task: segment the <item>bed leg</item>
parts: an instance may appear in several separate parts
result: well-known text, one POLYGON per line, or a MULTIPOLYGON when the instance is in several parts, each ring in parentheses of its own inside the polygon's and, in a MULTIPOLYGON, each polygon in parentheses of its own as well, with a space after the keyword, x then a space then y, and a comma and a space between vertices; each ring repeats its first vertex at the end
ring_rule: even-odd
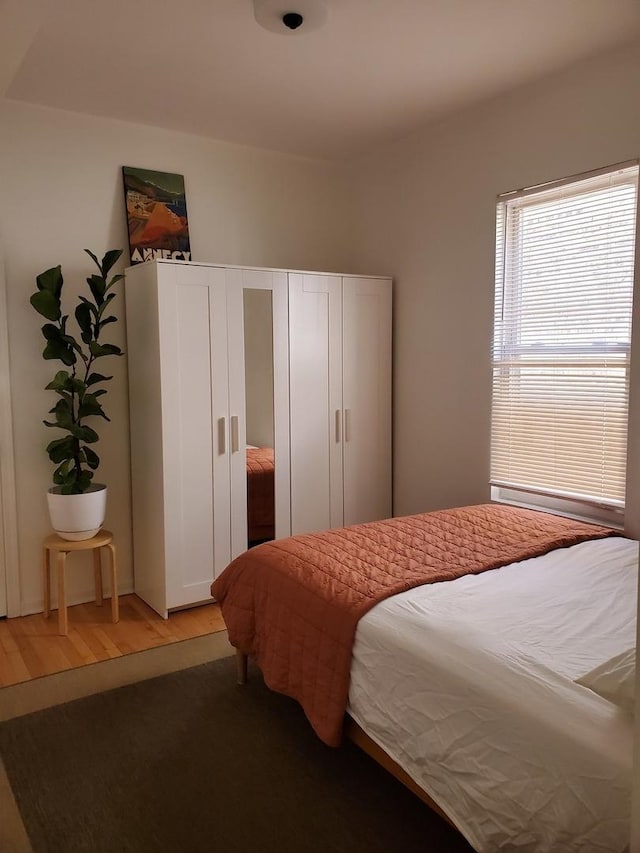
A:
POLYGON ((247 655, 240 650, 236 648, 236 662, 237 684, 244 685, 247 681, 247 662, 248 660, 247 655))

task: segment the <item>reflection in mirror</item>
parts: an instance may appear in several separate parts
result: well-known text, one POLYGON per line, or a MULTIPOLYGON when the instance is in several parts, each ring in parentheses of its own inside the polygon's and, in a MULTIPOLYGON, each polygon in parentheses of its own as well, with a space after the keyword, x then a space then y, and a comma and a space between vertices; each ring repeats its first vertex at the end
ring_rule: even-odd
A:
POLYGON ((248 548, 275 538, 275 486, 274 415, 273 318, 271 290, 245 288, 243 292, 244 314, 245 383, 246 407, 248 548))

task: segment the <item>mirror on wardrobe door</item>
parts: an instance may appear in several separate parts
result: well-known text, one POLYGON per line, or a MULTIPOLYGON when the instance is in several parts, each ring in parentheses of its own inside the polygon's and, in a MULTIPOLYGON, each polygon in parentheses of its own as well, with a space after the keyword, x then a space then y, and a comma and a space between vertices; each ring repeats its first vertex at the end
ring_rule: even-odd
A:
POLYGON ((245 373, 247 468, 247 516, 248 548, 275 538, 274 370, 273 355, 273 303, 271 290, 244 288, 243 293, 245 373))

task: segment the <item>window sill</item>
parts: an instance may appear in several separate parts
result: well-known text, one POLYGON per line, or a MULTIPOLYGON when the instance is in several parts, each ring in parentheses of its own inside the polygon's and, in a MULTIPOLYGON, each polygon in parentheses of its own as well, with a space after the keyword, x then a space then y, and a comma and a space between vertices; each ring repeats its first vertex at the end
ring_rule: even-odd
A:
POLYGON ((604 525, 620 531, 624 531, 624 509, 610 508, 596 505, 592 505, 566 499, 537 495, 503 487, 491 486, 491 498, 493 502, 546 512, 588 523, 604 525))

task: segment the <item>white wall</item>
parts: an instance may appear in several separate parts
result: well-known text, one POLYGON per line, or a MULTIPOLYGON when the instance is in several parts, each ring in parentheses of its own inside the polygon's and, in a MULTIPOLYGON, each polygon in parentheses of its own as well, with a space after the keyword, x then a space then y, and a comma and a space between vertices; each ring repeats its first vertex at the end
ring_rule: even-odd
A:
MULTIPOLYGON (((489 498, 490 344, 492 334, 495 202, 497 194, 640 156, 640 49, 636 46, 597 58, 549 79, 455 115, 352 165, 356 210, 356 265, 360 271, 392 272, 395 281, 394 376, 395 513, 402 514, 484 501, 489 498)), ((629 514, 636 533, 640 535, 640 395, 636 394, 630 453, 629 514)), ((639 364, 634 365, 637 388, 640 383, 639 364)))
MULTIPOLYGON (((83 249, 87 247, 101 256, 106 249, 128 246, 120 168, 129 165, 184 174, 193 260, 310 269, 349 270, 350 247, 346 215, 345 186, 339 167, 172 132, 7 101, 0 101, 0 237, 6 271, 16 472, 20 576, 23 613, 41 610, 40 541, 50 531, 44 498, 53 471, 44 449, 55 433, 41 425, 55 398, 43 389, 60 365, 42 360, 41 320, 28 303, 38 273, 61 262, 69 296, 79 290, 90 270, 83 249)), ((101 465, 96 480, 108 483, 109 497, 106 525, 116 533, 123 590, 132 588, 131 554, 128 406, 125 358, 101 363, 116 375, 104 405, 113 422, 99 426, 101 465)), ((70 561, 72 600, 92 598, 90 565, 79 554, 70 561)), ((114 305, 123 322, 114 326, 110 340, 125 347, 124 300, 119 296, 114 305)))

